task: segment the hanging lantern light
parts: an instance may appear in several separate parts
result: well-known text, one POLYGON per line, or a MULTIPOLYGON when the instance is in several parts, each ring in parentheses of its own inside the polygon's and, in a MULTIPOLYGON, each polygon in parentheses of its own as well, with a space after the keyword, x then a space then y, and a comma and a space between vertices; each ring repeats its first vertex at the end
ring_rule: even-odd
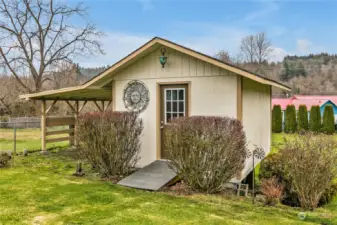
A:
POLYGON ((163 69, 167 61, 167 57, 165 56, 166 50, 166 48, 162 47, 164 48, 161 48, 162 57, 161 55, 159 59, 163 69))

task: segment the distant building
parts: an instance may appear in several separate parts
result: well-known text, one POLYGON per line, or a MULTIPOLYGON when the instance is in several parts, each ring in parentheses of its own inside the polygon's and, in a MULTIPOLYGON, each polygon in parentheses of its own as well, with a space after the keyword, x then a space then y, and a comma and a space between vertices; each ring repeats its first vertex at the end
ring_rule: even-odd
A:
POLYGON ((283 122, 284 120, 284 113, 286 109, 287 105, 294 105, 297 111, 300 105, 306 105, 308 110, 308 114, 310 117, 310 113, 309 110, 310 110, 312 106, 316 106, 316 105, 320 106, 320 110, 322 117, 323 115, 324 109, 326 105, 332 105, 334 111, 335 121, 336 124, 337 120, 337 95, 330 95, 332 96, 324 95, 295 95, 289 98, 273 98, 272 101, 272 105, 279 105, 281 106, 283 122))

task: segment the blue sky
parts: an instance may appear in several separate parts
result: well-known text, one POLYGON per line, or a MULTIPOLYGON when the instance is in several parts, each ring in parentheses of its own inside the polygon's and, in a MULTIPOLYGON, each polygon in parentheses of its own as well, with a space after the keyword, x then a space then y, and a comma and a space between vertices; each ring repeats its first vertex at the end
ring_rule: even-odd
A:
POLYGON ((106 55, 79 60, 81 64, 87 66, 99 66, 113 63, 155 36, 163 37, 187 46, 210 55, 214 55, 221 49, 228 51, 234 55, 238 52, 240 41, 244 36, 263 31, 267 33, 275 50, 271 59, 275 61, 281 60, 286 54, 295 54, 299 55, 322 52, 337 53, 337 1, 310 0, 306 1, 277 1, 257 0, 253 1, 243 0, 232 1, 226 0, 145 0, 85 0, 84 4, 88 7, 88 19, 107 34, 101 39, 106 55))

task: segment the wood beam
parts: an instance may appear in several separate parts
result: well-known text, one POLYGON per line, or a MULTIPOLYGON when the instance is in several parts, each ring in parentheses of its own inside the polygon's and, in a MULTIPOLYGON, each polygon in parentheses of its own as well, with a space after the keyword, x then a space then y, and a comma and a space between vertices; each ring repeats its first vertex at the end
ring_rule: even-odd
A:
POLYGON ((76 139, 78 130, 77 128, 77 124, 79 111, 79 103, 77 100, 75 103, 75 116, 74 114, 75 118, 75 122, 74 135, 74 145, 76 146, 78 145, 77 138, 76 139))
POLYGON ((107 105, 104 109, 105 112, 109 107, 111 105, 112 101, 109 101, 107 105))
POLYGON ((46 113, 47 115, 54 106, 56 104, 58 100, 54 100, 53 102, 46 111, 46 113))
POLYGON ((65 102, 66 102, 73 112, 74 113, 76 114, 76 110, 75 109, 70 103, 67 99, 65 102))
POLYGON ((102 110, 100 106, 98 105, 97 101, 93 101, 96 106, 99 110, 101 113, 102 111, 102 110))
POLYGON ((46 102, 47 101, 43 100, 41 102, 41 149, 43 152, 46 151, 46 102))
POLYGON ((87 103, 87 101, 84 101, 83 105, 79 108, 78 113, 80 113, 83 109, 87 103))

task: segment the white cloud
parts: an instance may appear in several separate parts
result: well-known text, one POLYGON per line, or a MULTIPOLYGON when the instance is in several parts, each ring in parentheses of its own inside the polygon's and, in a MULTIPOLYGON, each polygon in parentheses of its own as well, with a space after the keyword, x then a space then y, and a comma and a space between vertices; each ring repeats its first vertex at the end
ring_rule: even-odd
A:
POLYGON ((273 52, 271 54, 269 62, 270 61, 278 62, 283 60, 285 56, 289 55, 289 53, 285 50, 283 48, 277 47, 273 47, 273 52))
POLYGON ((298 39, 296 43, 297 44, 296 47, 297 45, 297 50, 300 54, 309 53, 310 50, 313 44, 312 42, 306 39, 298 39))

